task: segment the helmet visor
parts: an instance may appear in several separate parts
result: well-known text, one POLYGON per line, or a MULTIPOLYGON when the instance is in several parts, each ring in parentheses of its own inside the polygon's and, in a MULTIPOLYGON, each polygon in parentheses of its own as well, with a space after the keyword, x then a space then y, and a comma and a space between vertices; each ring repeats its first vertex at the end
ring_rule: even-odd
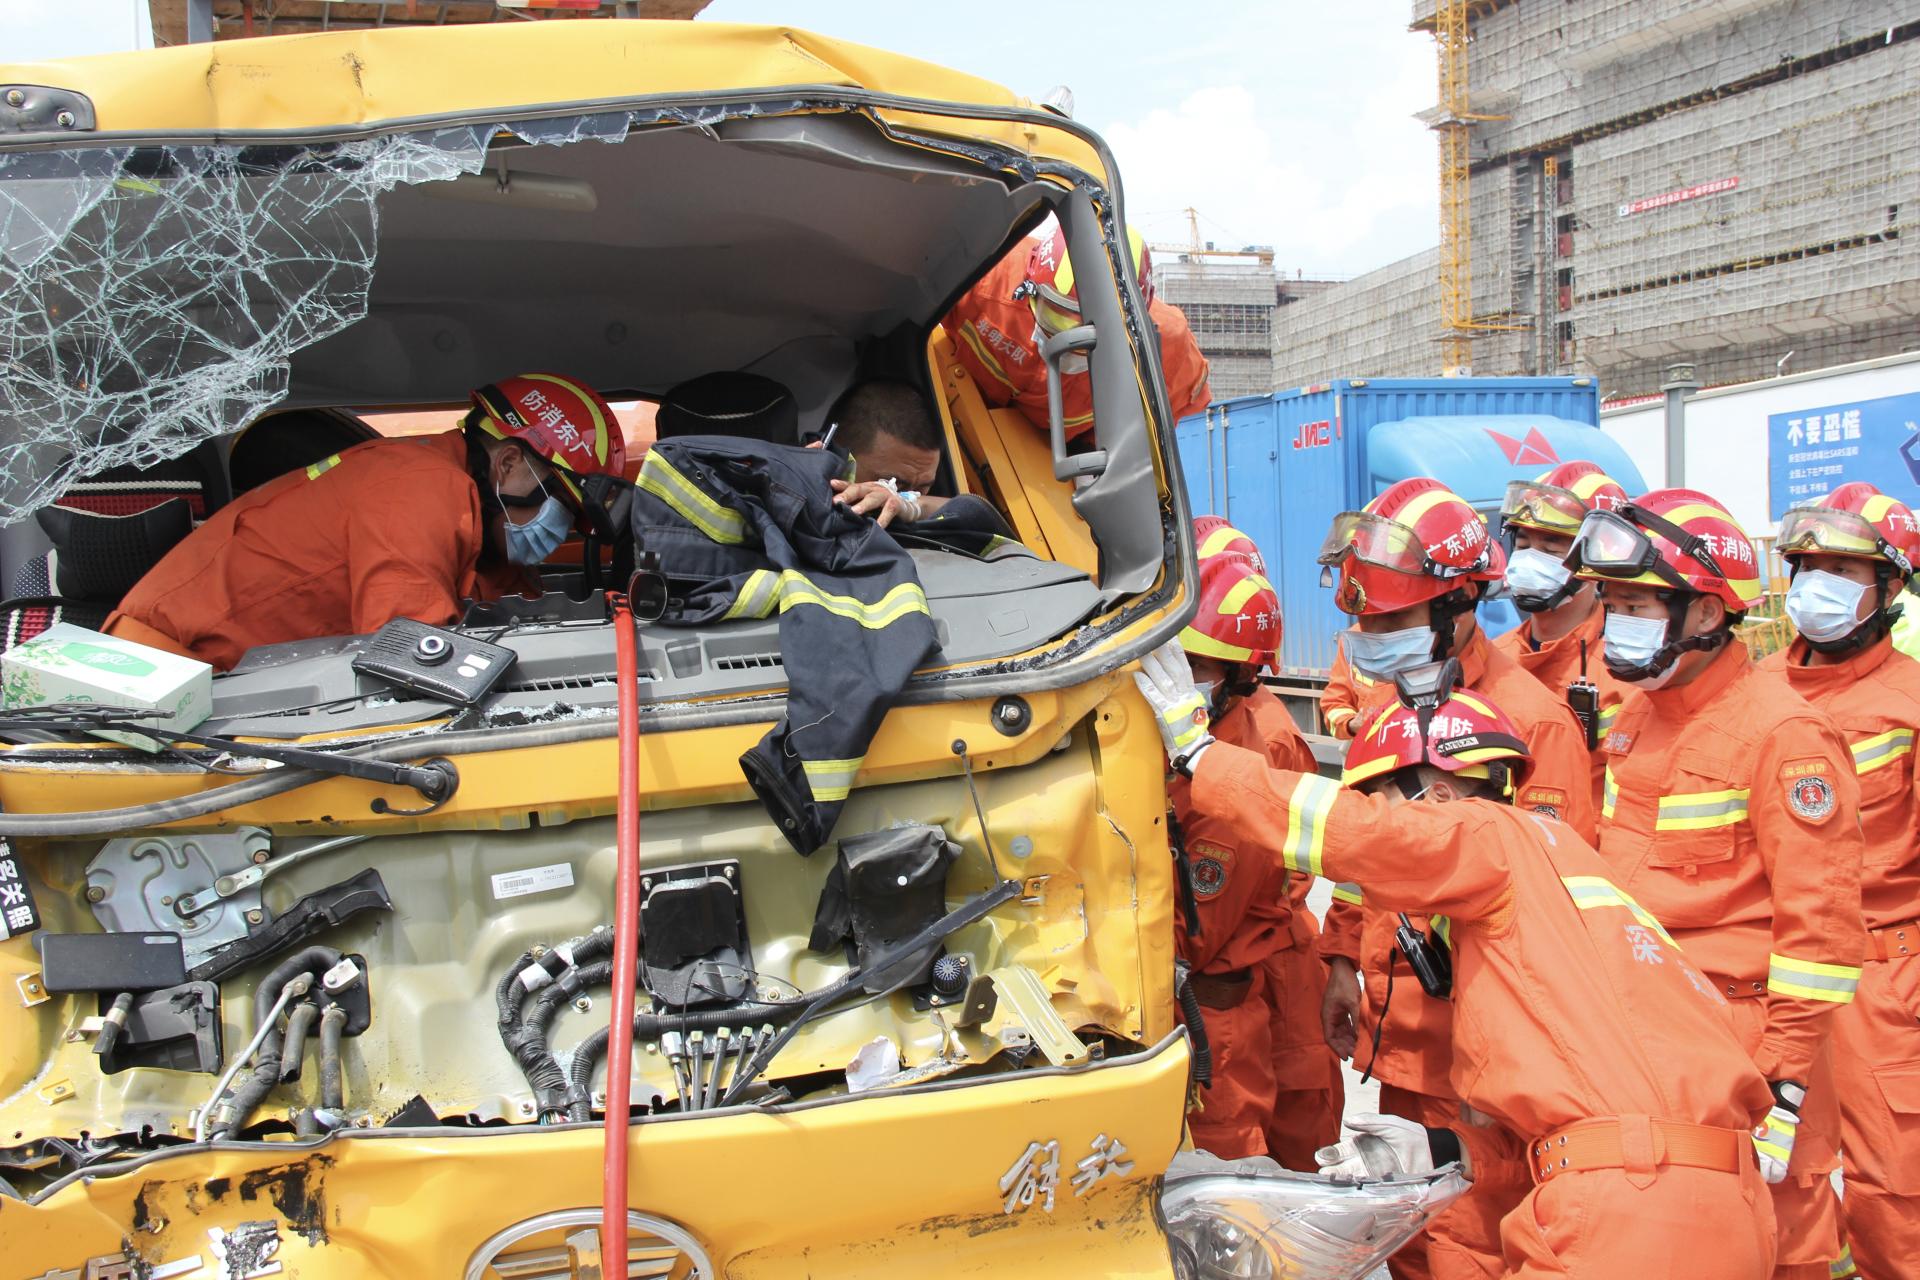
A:
POLYGON ((1776 549, 1783 555, 1818 553, 1892 559, 1890 549, 1871 524, 1858 513, 1814 506, 1796 506, 1788 511, 1782 520, 1776 541, 1776 549))
POLYGON ((1660 562, 1657 551, 1647 534, 1624 518, 1610 511, 1594 511, 1585 516, 1576 535, 1576 551, 1584 568, 1606 576, 1632 578, 1652 569, 1660 562))
POLYGON ((1350 557, 1389 571, 1417 575, 1427 572, 1428 558, 1413 531, 1401 524, 1367 512, 1347 511, 1336 516, 1318 557, 1318 562, 1328 566, 1338 565, 1350 557))
POLYGON ((1501 512, 1504 522, 1568 534, 1575 534, 1587 514, 1587 506, 1577 495, 1566 489, 1533 481, 1514 481, 1508 485, 1501 512))
POLYGON ((1030 300, 1037 323, 1041 329, 1049 334, 1056 335, 1083 323, 1077 299, 1061 292, 1049 285, 1033 282, 1030 300))

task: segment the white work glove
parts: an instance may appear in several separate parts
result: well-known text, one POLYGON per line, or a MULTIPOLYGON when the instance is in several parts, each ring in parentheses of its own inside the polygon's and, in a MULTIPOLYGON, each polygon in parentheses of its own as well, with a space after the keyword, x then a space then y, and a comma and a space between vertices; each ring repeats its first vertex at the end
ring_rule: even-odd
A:
POLYGON ((1778 1184, 1786 1178, 1793 1151, 1799 1117, 1796 1112, 1786 1106, 1777 1103, 1770 1110, 1762 1124, 1753 1129, 1752 1134, 1761 1173, 1768 1184, 1778 1184))
POLYGON ((1214 741, 1209 731, 1208 703, 1195 684, 1187 658, 1176 639, 1167 642, 1140 660, 1141 670, 1134 675, 1135 682, 1154 713, 1169 759, 1175 761, 1185 758, 1190 769, 1202 749, 1214 741))
POLYGON ((1416 1122, 1389 1115, 1358 1113, 1348 1119, 1345 1126, 1353 1133, 1351 1137, 1316 1152, 1315 1159, 1323 1178, 1353 1181, 1429 1174, 1435 1169, 1426 1127, 1416 1122))

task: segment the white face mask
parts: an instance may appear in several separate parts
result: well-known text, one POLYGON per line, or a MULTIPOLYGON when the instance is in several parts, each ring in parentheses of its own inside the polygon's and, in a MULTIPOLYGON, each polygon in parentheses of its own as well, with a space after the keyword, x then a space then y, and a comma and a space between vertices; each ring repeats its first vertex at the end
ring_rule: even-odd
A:
POLYGON ((1867 585, 1824 571, 1804 568, 1794 575, 1785 602, 1785 610, 1798 631, 1811 642, 1822 643, 1844 639, 1860 626, 1859 607, 1867 592, 1867 585))
MULTIPOLYGON (((1623 613, 1609 612, 1606 616, 1603 631, 1603 645, 1606 658, 1616 667, 1645 669, 1651 665, 1667 642, 1668 619, 1635 617, 1623 613)), ((1677 667, 1677 654, 1660 672, 1637 678, 1621 677, 1623 682, 1642 689, 1656 689, 1669 682, 1677 667)))
POLYGON ((1572 574, 1561 561, 1542 551, 1528 548, 1515 551, 1509 559, 1504 578, 1505 584, 1516 607, 1526 612, 1538 612, 1569 580, 1572 574))
POLYGON ((1343 636, 1349 663, 1358 670, 1376 679, 1390 679, 1397 673, 1431 662, 1434 645, 1434 631, 1428 626, 1423 625, 1389 632, 1369 633, 1355 629, 1347 631, 1343 636))

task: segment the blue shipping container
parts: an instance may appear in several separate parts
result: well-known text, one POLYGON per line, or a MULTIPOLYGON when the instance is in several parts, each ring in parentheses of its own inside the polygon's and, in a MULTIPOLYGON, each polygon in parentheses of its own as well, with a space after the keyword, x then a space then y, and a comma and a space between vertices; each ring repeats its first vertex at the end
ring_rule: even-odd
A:
POLYGON ((1626 452, 1598 429, 1599 389, 1587 378, 1466 378, 1462 379, 1341 379, 1266 396, 1226 400, 1178 424, 1177 440, 1192 512, 1221 514, 1261 546, 1284 609, 1285 635, 1279 670, 1288 675, 1322 675, 1333 661, 1335 635, 1352 621, 1334 606, 1331 591, 1321 586, 1317 555, 1335 514, 1359 508, 1392 483, 1415 475, 1436 477, 1492 518, 1498 511, 1510 480, 1534 478, 1561 462, 1585 458, 1599 464, 1633 494, 1645 488, 1626 452))

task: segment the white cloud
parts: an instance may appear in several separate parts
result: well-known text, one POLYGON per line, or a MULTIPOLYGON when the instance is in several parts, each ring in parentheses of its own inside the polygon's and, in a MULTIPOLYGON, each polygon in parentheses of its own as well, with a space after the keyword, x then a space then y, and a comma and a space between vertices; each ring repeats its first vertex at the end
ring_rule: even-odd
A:
POLYGON ((1353 275, 1430 247, 1437 239, 1436 157, 1434 137, 1411 116, 1434 100, 1432 43, 1410 37, 1376 45, 1361 62, 1333 51, 1317 67, 1310 55, 1281 60, 1285 74, 1199 88, 1177 103, 1102 127, 1121 165, 1130 219, 1155 241, 1182 243, 1189 239, 1184 207, 1199 209, 1201 237, 1232 249, 1247 243, 1272 244, 1280 268, 1353 275))

